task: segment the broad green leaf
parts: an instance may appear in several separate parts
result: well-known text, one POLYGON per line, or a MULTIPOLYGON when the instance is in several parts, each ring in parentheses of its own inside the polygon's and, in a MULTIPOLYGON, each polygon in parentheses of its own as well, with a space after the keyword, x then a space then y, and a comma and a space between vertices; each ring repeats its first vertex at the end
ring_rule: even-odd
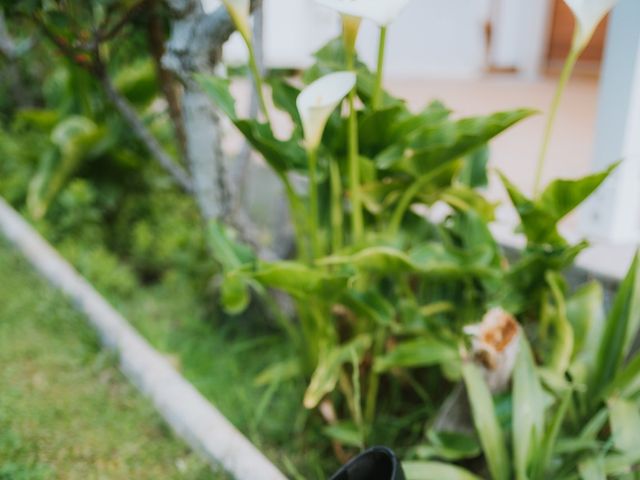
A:
POLYGON ((247 140, 264 158, 275 171, 282 174, 288 170, 295 168, 305 168, 307 160, 305 151, 296 139, 292 139, 285 141, 280 140, 275 137, 269 125, 256 120, 242 119, 238 119, 233 122, 247 140))
POLYGON ((606 474, 602 457, 599 456, 595 457, 590 457, 582 461, 578 465, 578 469, 580 476, 581 480, 606 480, 606 474))
POLYGON ((481 478, 462 468, 454 465, 440 462, 424 461, 413 461, 409 462, 403 462, 402 465, 407 480, 481 480, 481 478))
POLYGON ((43 155, 38 171, 30 183, 27 203, 30 213, 36 218, 42 218, 47 212, 51 204, 83 162, 100 154, 103 150, 101 142, 105 136, 105 129, 97 126, 90 118, 74 115, 62 120, 52 131, 50 137, 51 142, 57 149, 47 152, 43 155))
POLYGON ((375 372, 384 372, 397 367, 409 368, 416 367, 421 367, 445 363, 456 362, 459 358, 459 354, 456 346, 434 338, 423 338, 405 341, 398 343, 394 349, 376 359, 374 365, 375 372))
POLYGON ((551 182, 542 193, 538 201, 536 202, 541 209, 549 213, 552 217, 558 221, 568 214, 590 196, 594 192, 620 163, 616 162, 603 171, 574 180, 557 179, 551 182))
POLYGON ((556 180, 550 183, 537 200, 528 199, 521 191, 504 176, 500 174, 502 181, 506 188, 511 200, 519 215, 522 223, 522 229, 530 243, 540 243, 561 244, 565 243, 557 230, 557 223, 590 196, 602 183, 619 164, 615 163, 604 171, 575 180, 556 180))
POLYGON ((140 106, 146 106, 157 96, 157 77, 155 67, 149 56, 145 59, 123 64, 117 70, 113 80, 114 85, 119 92, 135 105, 140 106))
POLYGON ((354 354, 359 359, 371 347, 372 341, 370 335, 360 335, 350 342, 346 344, 332 347, 326 351, 321 352, 318 365, 312 376, 311 381, 305 393, 303 405, 308 409, 315 408, 325 395, 333 391, 339 378, 342 367, 345 363, 352 361, 354 354))
MULTIPOLYGON (((598 351, 598 359, 590 391, 600 394, 606 389, 608 385, 618 373, 630 346, 636 335, 640 318, 640 263, 639 257, 637 253, 625 278, 620 285, 607 318, 598 351)), ((599 400, 599 395, 593 395, 591 400, 595 402, 599 400)))
POLYGON ((319 261, 323 265, 350 265, 357 269, 370 272, 390 275, 411 272, 420 273, 428 276, 459 277, 467 275, 491 276, 495 273, 480 262, 484 258, 481 252, 463 252, 459 255, 448 252, 442 244, 434 242, 430 242, 415 248, 408 253, 392 247, 383 246, 366 248, 352 255, 327 257, 319 261))
POLYGON ((324 427, 322 430, 325 435, 341 444, 359 449, 363 449, 363 444, 362 433, 358 427, 352 422, 342 422, 337 424, 324 427))
POLYGON ((483 117, 466 118, 455 122, 447 122, 435 125, 429 125, 415 134, 407 144, 403 145, 402 155, 389 164, 388 153, 383 151, 377 163, 385 163, 387 167, 392 166, 415 176, 419 177, 444 164, 462 157, 487 143, 491 139, 521 120, 533 114, 533 110, 521 109, 508 112, 501 112, 483 117))
POLYGON ((458 175, 458 181, 464 185, 472 188, 485 187, 488 185, 488 173, 487 169, 489 158, 489 146, 483 145, 470 153, 465 157, 462 168, 458 175))
POLYGON ((375 110, 368 110, 362 113, 358 121, 360 150, 363 155, 370 157, 374 156, 393 142, 393 128, 398 118, 405 112, 405 107, 398 105, 387 107, 387 108, 375 110))
POLYGON ((272 76, 267 79, 270 86, 274 105, 281 110, 288 113, 295 125, 301 128, 302 124, 296 103, 296 99, 300 93, 300 90, 287 82, 282 77, 272 76))
POLYGON ((519 349, 513 373, 513 408, 512 431, 514 446, 514 468, 517 479, 522 480, 529 478, 532 460, 540 450, 545 422, 544 409, 544 395, 529 344, 523 333, 520 337, 519 349))
POLYGON ((609 418, 612 438, 616 449, 621 453, 626 454, 638 454, 640 451, 640 410, 637 403, 634 401, 618 398, 612 398, 608 400, 609 418))
POLYGON ((408 116, 397 122, 393 126, 393 132, 394 142, 400 142, 411 137, 413 133, 423 128, 440 124, 448 118, 451 112, 444 104, 438 101, 433 101, 418 114, 408 116))
POLYGON ((624 398, 626 398, 637 395, 640 390, 640 355, 636 354, 630 362, 622 369, 621 369, 613 380, 604 391, 604 396, 609 396, 613 394, 619 395, 624 398))
POLYGON ((210 222, 207 234, 207 240, 214 257, 220 264, 226 272, 230 272, 239 268, 244 264, 249 263, 254 261, 253 253, 248 250, 237 243, 233 237, 233 233, 230 229, 218 222, 210 222))
POLYGON ((257 376, 254 381, 255 385, 260 386, 283 382, 297 377, 301 375, 301 365, 298 357, 279 361, 270 365, 257 376))
POLYGON ((462 368, 463 377, 472 413, 474 425, 481 444, 493 480, 509 480, 511 470, 509 457, 503 432, 497 418, 492 396, 479 368, 470 362, 465 362, 462 368))
POLYGON ((249 274, 253 278, 265 286, 282 290, 300 299, 307 299, 311 296, 318 297, 324 301, 328 301, 341 295, 347 286, 348 276, 336 273, 329 273, 322 270, 311 268, 299 262, 287 261, 282 261, 261 265, 256 271, 249 274))
POLYGON ((396 314, 394 306, 381 294, 372 290, 367 291, 363 293, 353 289, 349 289, 342 300, 345 304, 348 307, 359 317, 371 319, 377 324, 381 326, 389 326, 393 321, 396 314))
POLYGON ((481 448, 476 438, 466 434, 456 432, 438 431, 431 429, 427 433, 427 437, 430 442, 430 446, 433 450, 434 456, 443 459, 451 461, 474 458, 481 454, 481 448))
POLYGON ((205 93, 211 98, 215 105, 223 111, 230 119, 235 121, 238 118, 236 113, 235 100, 230 92, 230 82, 228 79, 212 75, 200 74, 195 75, 196 80, 205 93))
POLYGON ((247 307, 250 300, 249 287, 245 280, 242 276, 230 274, 224 277, 220 290, 221 296, 221 303, 225 312, 231 315, 236 315, 242 313, 247 307))

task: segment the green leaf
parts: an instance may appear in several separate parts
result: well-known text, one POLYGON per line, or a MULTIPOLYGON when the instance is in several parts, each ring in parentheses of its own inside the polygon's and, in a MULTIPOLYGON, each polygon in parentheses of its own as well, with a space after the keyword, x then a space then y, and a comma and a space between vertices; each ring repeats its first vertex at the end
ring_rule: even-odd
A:
POLYGON ((407 480, 481 480, 481 478, 462 468, 457 466, 445 463, 428 461, 427 462, 419 461, 403 462, 402 465, 407 480))
POLYGON ((468 275, 490 276, 495 273, 484 264, 483 252, 462 252, 459 256, 446 250, 442 243, 430 242, 417 247, 408 253, 392 247, 382 246, 365 248, 352 255, 326 257, 318 262, 322 265, 350 265, 359 270, 389 275, 414 272, 429 276, 456 278, 468 275))
POLYGON ((295 138, 285 141, 281 141, 275 137, 269 125, 256 120, 242 119, 238 119, 233 122, 247 140, 264 158, 275 171, 282 174, 291 169, 296 168, 302 168, 306 167, 307 159, 305 151, 295 138))
POLYGON ((301 375, 301 365, 298 357, 279 361, 270 365, 265 369, 255 378, 254 382, 256 386, 261 386, 270 385, 275 383, 279 383, 293 379, 301 375))
POLYGON ((307 299, 311 297, 317 297, 323 301, 328 302, 342 294, 347 286, 348 276, 336 273, 331 273, 309 267, 299 262, 287 261, 283 261, 261 265, 257 271, 249 274, 256 280, 265 286, 282 290, 300 299, 307 299))
POLYGON ((640 390, 640 355, 636 354, 630 362, 622 369, 618 373, 611 383, 607 387, 604 391, 604 396, 609 396, 614 394, 622 396, 624 398, 635 396, 640 390))
POLYGON ((570 180, 560 179, 552 181, 541 194, 540 199, 536 202, 541 209, 549 213, 558 221, 568 214, 585 200, 594 192, 619 164, 618 161, 602 171, 576 180, 570 180))
POLYGON ((274 104, 277 108, 289 114, 290 117, 296 126, 301 127, 302 125, 301 119, 298 111, 296 102, 297 98, 301 91, 287 82, 283 78, 276 76, 269 76, 268 81, 271 88, 271 91, 274 104))
POLYGON ((334 425, 330 425, 323 428, 323 433, 330 438, 344 445, 360 449, 363 448, 363 444, 362 433, 358 427, 352 422, 341 422, 334 425))
POLYGON ((226 275, 223 280, 220 291, 221 295, 221 303, 225 312, 231 315, 236 315, 242 313, 247 307, 250 300, 249 287, 245 279, 239 275, 235 275, 226 275))
POLYGON ((529 199, 501 173, 500 176, 514 206, 519 214, 522 224, 522 228, 529 242, 540 243, 561 244, 565 243, 558 233, 557 228, 558 222, 590 196, 619 164, 615 163, 604 171, 575 180, 566 180, 562 179, 551 182, 536 201, 529 199))
POLYGON ((224 78, 212 75, 202 74, 196 74, 195 79, 206 94, 213 100, 214 104, 224 112, 230 119, 235 121, 238 118, 236 113, 235 100, 230 92, 230 81, 224 78))
POLYGON ((251 251, 237 243, 231 230, 219 222, 212 221, 209 225, 207 239, 209 245, 216 261, 221 264, 225 272, 229 272, 233 271, 248 263, 255 261, 255 257, 251 251))
POLYGON ((374 370, 380 373, 398 367, 408 368, 429 366, 438 364, 456 362, 459 358, 459 354, 456 346, 434 338, 423 337, 398 343, 394 349, 387 353, 375 359, 374 370))
POLYGON ((602 334, 605 318, 603 303, 603 290, 601 284, 595 280, 580 287, 567 301, 566 307, 568 320, 574 333, 574 345, 573 358, 570 370, 572 377, 575 383, 586 385, 593 374, 597 359, 598 347, 602 334))
POLYGON ((371 347, 372 341, 370 335, 361 335, 345 345, 335 346, 321 353, 319 361, 310 383, 305 393, 304 400, 304 406, 309 409, 315 408, 325 395, 333 391, 338 381, 343 364, 352 361, 353 356, 360 358, 371 347))
MULTIPOLYGON (((598 351, 598 359, 590 390, 600 395, 606 389, 608 384, 618 373, 629 348, 637 333, 640 316, 640 260, 637 252, 629 270, 619 287, 605 325, 598 351)), ((592 395, 592 401, 599 401, 599 395, 592 395)))
POLYGON ((578 469, 580 476, 581 480, 606 480, 606 474, 602 457, 599 456, 595 457, 590 457, 582 461, 578 465, 578 469))
POLYGON ((627 454, 638 454, 638 450, 640 446, 640 411, 636 402, 629 400, 618 398, 612 398, 608 400, 609 418, 613 442, 615 447, 620 453, 627 454))
POLYGON ((513 408, 512 431, 514 446, 514 466, 516 478, 522 480, 529 478, 532 460, 541 447, 541 442, 544 429, 544 393, 537 373, 535 364, 528 341, 523 334, 520 339, 519 349, 513 373, 513 408))
POLYGON ((572 328, 567 318, 565 301, 562 283, 564 280, 562 276, 556 272, 548 271, 546 277, 555 305, 555 310, 552 316, 552 324, 554 331, 549 359, 549 367, 562 379, 569 368, 574 348, 574 337, 572 328))
POLYGON ((474 458, 481 454, 481 448, 476 438, 469 435, 457 432, 437 431, 431 428, 427 433, 427 437, 431 443, 430 447, 433 449, 434 456, 451 461, 474 458))
POLYGON ((34 218, 42 218, 47 212, 50 206, 83 162, 100 154, 103 150, 101 141, 105 138, 105 129, 98 127, 90 118, 74 115, 64 119, 53 129, 50 136, 51 143, 58 148, 43 155, 38 171, 30 183, 27 204, 30 212, 34 218))
POLYGON ((377 324, 381 326, 389 326, 392 322, 396 314, 394 306, 381 294, 372 290, 367 291, 363 293, 349 288, 342 300, 345 304, 348 307, 359 317, 371 319, 377 324))
POLYGON ((413 136, 409 142, 401 146, 401 156, 397 156, 400 152, 396 145, 389 147, 396 151, 396 158, 390 163, 388 152, 383 151, 376 162, 380 166, 383 162, 386 168, 393 167, 419 177, 444 164, 462 157, 487 143, 491 139, 519 121, 533 114, 533 110, 521 109, 508 112, 500 112, 484 117, 475 117, 428 126, 422 129, 413 136))
POLYGON ((484 145, 475 150, 465 157, 462 169, 461 170, 458 175, 458 181, 467 186, 472 188, 485 187, 488 185, 488 173, 487 169, 489 158, 489 150, 488 146, 484 145))
POLYGON ((472 413, 474 425, 481 444, 493 480, 509 480, 511 468, 503 432, 497 418, 491 393, 479 369, 472 362, 464 362, 462 369, 463 377, 472 413))

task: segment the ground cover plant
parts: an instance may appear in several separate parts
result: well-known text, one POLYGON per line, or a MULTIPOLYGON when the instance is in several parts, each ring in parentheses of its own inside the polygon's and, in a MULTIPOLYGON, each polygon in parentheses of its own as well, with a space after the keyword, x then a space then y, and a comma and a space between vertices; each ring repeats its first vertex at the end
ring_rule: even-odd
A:
POLYGON ((19 255, 3 241, 0 245, 0 274, 3 279, 0 295, 0 417, 0 478, 8 480, 32 480, 56 478, 79 479, 106 477, 116 479, 141 478, 196 479, 227 478, 222 472, 213 473, 208 465, 171 434, 151 405, 144 401, 117 370, 115 360, 109 353, 102 352, 95 334, 85 321, 62 296, 36 275, 19 255))
MULTIPOLYGON (((343 34, 316 52, 314 65, 292 78, 273 72, 262 77, 250 28, 250 10, 257 2, 227 0, 224 7, 247 45, 261 113, 255 118, 243 118, 229 90, 231 79, 197 72, 183 86, 189 90, 198 84, 269 166, 286 193, 293 229, 294 254, 282 260, 273 259, 232 217, 210 217, 198 196, 165 183, 166 175, 154 164, 143 164, 150 146, 120 126, 118 136, 102 143, 103 126, 93 128, 72 109, 43 115, 56 119, 37 132, 32 124, 43 112, 19 112, 2 138, 7 159, 0 186, 74 261, 126 311, 144 299, 176 312, 171 319, 158 313, 156 321, 134 321, 160 349, 176 354, 178 366, 292 477, 321 478, 358 449, 376 443, 391 445, 405 457, 410 478, 600 478, 633 475, 636 416, 636 360, 627 361, 638 324, 638 289, 634 264, 608 317, 602 315, 601 287, 594 283, 573 290, 561 274, 588 243, 571 244, 559 234, 558 223, 603 183, 616 166, 577 180, 557 180, 542 188, 540 177, 558 103, 576 59, 612 1, 567 1, 577 17, 576 37, 552 106, 541 150, 533 198, 529 198, 504 176, 500 177, 520 218, 519 232, 527 238, 526 248, 510 262, 490 232, 495 206, 482 195, 488 181, 489 140, 536 112, 524 109, 460 119, 437 100, 416 113, 383 89, 386 28, 406 2, 323 0, 343 14, 343 34), (363 17, 381 27, 378 67, 372 72, 358 58, 354 43, 363 17), (213 310, 189 314, 190 321, 175 319, 205 308, 185 290, 207 301, 216 294, 228 316, 216 319, 217 332, 199 321, 213 310), (119 161, 121 144, 134 150, 123 170, 107 176, 94 163, 119 161), (276 135, 270 121, 275 107, 289 116, 292 129, 287 137, 276 135), (252 352, 233 395, 218 393, 229 384, 227 373, 252 352), (47 146, 20 158, 36 138, 47 146), (196 207, 206 221, 203 229, 194 228, 196 207), (275 290, 287 293, 293 304, 293 314, 288 301, 274 295, 275 290), (42 163, 37 170, 22 167, 42 163)), ((97 51, 83 51, 89 39, 74 40, 78 27, 61 20, 70 13, 63 4, 28 19, 43 29, 58 52, 87 53, 85 60, 71 59, 64 69, 82 78, 89 98, 101 99, 109 84, 104 74, 111 38, 97 51)), ((91 122, 104 121, 107 128, 124 120, 111 106, 113 94, 85 117, 91 122)), ((161 88, 145 90, 145 102, 134 107, 145 115, 161 88)), ((111 23, 98 10, 86 13, 100 23, 95 42, 111 23)), ((180 150, 179 130, 174 123, 176 148, 169 137, 160 137, 169 149, 180 150)), ((117 78, 126 67, 115 57, 108 71, 117 78)), ((140 19, 136 4, 124 13, 140 19)))

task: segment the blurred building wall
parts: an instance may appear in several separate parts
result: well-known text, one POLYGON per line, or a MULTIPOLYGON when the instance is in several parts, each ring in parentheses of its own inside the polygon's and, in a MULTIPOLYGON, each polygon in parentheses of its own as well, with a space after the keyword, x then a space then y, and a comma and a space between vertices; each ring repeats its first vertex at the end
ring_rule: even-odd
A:
MULTIPOLYGON (((386 73, 391 77, 419 77, 423 76, 466 77, 478 75, 484 68, 488 54, 486 50, 485 27, 489 17, 489 0, 413 0, 389 30, 386 73)), ((265 54, 267 67, 301 68, 311 63, 311 53, 329 39, 340 34, 340 19, 335 13, 311 0, 265 0, 265 54)), ((374 24, 364 21, 359 39, 358 46, 360 54, 367 63, 373 64, 377 55, 378 31, 374 24)), ((233 38, 225 48, 225 59, 232 64, 246 62, 246 51, 239 38, 233 38)))

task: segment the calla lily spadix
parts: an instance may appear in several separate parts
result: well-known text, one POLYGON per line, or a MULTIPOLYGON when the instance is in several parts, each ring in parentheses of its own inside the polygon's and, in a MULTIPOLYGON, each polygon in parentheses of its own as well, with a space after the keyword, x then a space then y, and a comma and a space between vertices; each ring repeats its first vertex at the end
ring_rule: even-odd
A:
POLYGON ((381 27, 386 27, 395 20, 404 8, 411 0, 315 0, 319 3, 336 10, 344 15, 369 19, 381 27))
POLYGON ((573 43, 573 49, 581 50, 585 48, 592 36, 597 26, 607 13, 614 7, 618 0, 564 0, 574 14, 576 21, 573 43))
POLYGON ((235 26, 246 42, 250 42, 251 38, 250 17, 250 0, 222 0, 235 26))
POLYGON ((306 146, 309 149, 314 150, 319 146, 326 123, 330 115, 347 94, 354 88, 356 81, 356 75, 352 72, 343 71, 329 74, 313 82, 302 91, 297 98, 297 107, 302 121, 306 146))

